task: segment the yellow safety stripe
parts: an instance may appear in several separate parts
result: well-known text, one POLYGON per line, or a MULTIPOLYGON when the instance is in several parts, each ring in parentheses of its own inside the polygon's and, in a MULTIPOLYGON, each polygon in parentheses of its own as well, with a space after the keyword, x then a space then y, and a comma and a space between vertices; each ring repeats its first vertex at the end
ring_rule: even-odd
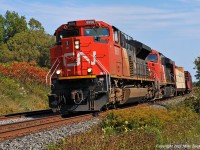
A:
POLYGON ((63 80, 74 79, 81 79, 92 78, 96 78, 96 75, 87 75, 85 76, 73 76, 63 77, 59 77, 59 80, 63 80))

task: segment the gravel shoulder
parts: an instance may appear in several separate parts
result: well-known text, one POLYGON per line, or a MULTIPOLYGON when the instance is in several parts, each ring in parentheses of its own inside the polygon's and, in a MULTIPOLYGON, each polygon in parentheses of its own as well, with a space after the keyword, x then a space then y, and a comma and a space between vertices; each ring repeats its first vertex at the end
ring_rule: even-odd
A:
POLYGON ((67 136, 77 133, 84 132, 100 122, 100 119, 98 118, 93 118, 93 119, 86 121, 78 123, 76 123, 61 127, 52 129, 52 130, 43 131, 41 132, 32 134, 14 139, 4 141, 1 143, 0 144, 0 150, 36 150, 45 149, 48 144, 50 143, 54 143, 67 136))

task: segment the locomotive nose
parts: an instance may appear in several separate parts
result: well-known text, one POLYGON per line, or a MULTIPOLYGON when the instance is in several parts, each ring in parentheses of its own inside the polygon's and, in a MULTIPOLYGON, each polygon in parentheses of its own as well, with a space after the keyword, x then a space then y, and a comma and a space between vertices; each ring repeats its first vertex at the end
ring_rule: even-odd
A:
POLYGON ((77 75, 77 54, 80 49, 80 40, 77 40, 73 38, 65 38, 67 39, 63 39, 62 44, 62 49, 64 69, 64 75, 67 76, 73 75, 77 75))
POLYGON ((91 47, 91 42, 93 39, 92 37, 85 39, 85 37, 72 37, 74 38, 69 38, 63 39, 62 45, 62 49, 64 65, 64 71, 65 76, 76 76, 92 74, 93 72, 93 66, 95 66, 96 62, 96 51, 92 50, 91 47))

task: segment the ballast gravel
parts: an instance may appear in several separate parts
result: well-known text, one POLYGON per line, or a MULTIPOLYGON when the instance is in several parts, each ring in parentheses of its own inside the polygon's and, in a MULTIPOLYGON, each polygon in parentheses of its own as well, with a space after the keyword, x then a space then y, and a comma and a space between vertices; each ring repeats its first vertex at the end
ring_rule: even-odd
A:
POLYGON ((89 120, 83 122, 75 123, 61 127, 56 128, 49 130, 36 133, 28 135, 14 139, 3 141, 0 144, 0 150, 37 150, 46 149, 48 144, 57 142, 63 138, 70 135, 77 133, 84 132, 93 126, 97 124, 101 121, 100 119, 96 117, 89 120))
POLYGON ((167 109, 168 109, 168 105, 172 105, 180 103, 184 101, 185 99, 185 97, 177 97, 179 98, 174 98, 170 100, 168 100, 160 101, 158 104, 155 100, 155 103, 151 103, 153 104, 149 106, 156 109, 164 109, 162 108, 167 109))

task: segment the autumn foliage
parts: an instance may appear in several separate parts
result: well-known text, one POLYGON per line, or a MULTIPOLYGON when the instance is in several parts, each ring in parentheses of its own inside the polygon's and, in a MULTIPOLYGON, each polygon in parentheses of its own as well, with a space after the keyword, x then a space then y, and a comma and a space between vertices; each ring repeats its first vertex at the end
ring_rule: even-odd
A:
POLYGON ((2 75, 9 78, 13 78, 18 79, 22 82, 24 83, 29 82, 39 83, 45 84, 45 78, 48 71, 48 69, 41 68, 37 66, 37 63, 33 62, 28 63, 26 62, 13 62, 9 64, 0 64, 0 75, 2 75))

